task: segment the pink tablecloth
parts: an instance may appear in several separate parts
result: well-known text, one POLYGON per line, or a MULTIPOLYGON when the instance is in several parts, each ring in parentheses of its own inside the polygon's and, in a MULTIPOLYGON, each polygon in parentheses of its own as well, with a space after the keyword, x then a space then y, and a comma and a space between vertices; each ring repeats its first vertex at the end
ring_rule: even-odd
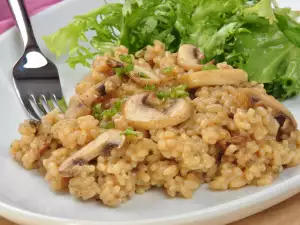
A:
MULTIPOLYGON (((14 21, 11 13, 7 4, 7 0, 0 0, 0 34, 2 33, 14 25, 14 21)), ((38 12, 48 7, 49 6, 58 2, 62 0, 25 0, 25 3, 28 11, 30 15, 33 15, 38 12)))

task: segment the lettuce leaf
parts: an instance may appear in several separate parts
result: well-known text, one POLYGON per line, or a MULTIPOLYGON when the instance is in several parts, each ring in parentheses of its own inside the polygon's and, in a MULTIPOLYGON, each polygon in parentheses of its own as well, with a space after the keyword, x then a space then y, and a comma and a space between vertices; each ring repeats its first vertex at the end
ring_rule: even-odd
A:
POLYGON ((275 14, 276 17, 278 21, 277 25, 282 32, 289 40, 292 43, 299 48, 300 48, 300 24, 293 18, 289 15, 289 11, 284 10, 280 9, 276 9, 275 14))
POLYGON ((84 15, 76 16, 71 23, 50 36, 44 37, 47 47, 58 56, 69 53, 68 64, 74 69, 76 65, 81 64, 88 67, 95 55, 108 51, 118 45, 124 45, 133 53, 153 43, 154 40, 160 40, 165 43, 167 51, 176 52, 181 44, 189 43, 199 47, 205 55, 205 62, 213 59, 217 62, 226 61, 235 67, 242 68, 248 72, 250 80, 264 83, 268 92, 277 98, 284 99, 300 93, 300 25, 295 18, 300 15, 288 9, 280 9, 274 0, 150 0, 125 0, 123 4, 107 4, 84 15))
POLYGON ((253 6, 244 10, 245 15, 246 14, 250 13, 249 14, 255 13, 260 17, 266 18, 270 23, 271 24, 275 22, 277 22, 277 20, 276 18, 273 10, 272 7, 270 7, 272 4, 272 0, 262 0, 253 6))
POLYGON ((52 35, 43 37, 45 43, 49 50, 58 56, 69 53, 69 58, 67 61, 72 69, 79 63, 85 66, 90 66, 90 60, 94 58, 95 55, 106 51, 108 46, 118 45, 117 36, 114 31, 114 29, 119 29, 121 25, 121 21, 117 18, 120 18, 122 14, 122 4, 109 4, 92 11, 84 15, 76 16, 70 24, 60 29, 52 35), (87 32, 92 32, 95 34, 90 38, 89 38, 87 32), (100 24, 98 21, 101 16, 102 20, 100 24))
POLYGON ((250 80, 264 83, 268 92, 277 98, 284 99, 295 95, 300 92, 300 71, 298 67, 300 67, 300 49, 300 30, 300 26, 291 15, 291 11, 287 9, 272 8, 277 6, 272 0, 263 0, 256 2, 249 2, 227 0, 223 8, 218 0, 213 0, 209 2, 204 1, 203 8, 198 6, 192 18, 194 21, 194 31, 186 41, 195 45, 201 48, 208 60, 214 58, 216 62, 226 61, 233 66, 244 69, 248 72, 250 80), (201 22, 195 23, 199 20, 201 22))
POLYGON ((250 80, 264 83, 268 93, 279 99, 285 99, 293 96, 300 92, 300 81, 299 83, 300 75, 300 49, 295 47, 282 32, 278 29, 276 25, 272 25, 267 29, 263 27, 256 28, 251 30, 251 33, 241 33, 236 36, 237 40, 234 46, 234 52, 241 57, 234 60, 237 66, 238 67, 243 69, 248 72, 250 80))

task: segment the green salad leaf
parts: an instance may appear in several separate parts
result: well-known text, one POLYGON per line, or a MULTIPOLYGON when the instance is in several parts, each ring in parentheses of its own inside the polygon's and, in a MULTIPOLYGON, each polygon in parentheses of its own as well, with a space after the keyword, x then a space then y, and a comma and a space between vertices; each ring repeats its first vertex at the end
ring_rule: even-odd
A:
POLYGON ((122 4, 109 4, 92 11, 84 15, 76 16, 70 24, 60 29, 52 35, 43 37, 45 43, 49 50, 58 56, 69 53, 69 58, 67 61, 72 69, 78 64, 89 67, 90 65, 90 60, 94 58, 98 54, 103 53, 117 44, 117 36, 114 29, 119 29, 121 25, 120 17, 122 16, 122 4), (88 33, 94 33, 93 37, 89 37, 88 33), (99 22, 99 18, 101 18, 102 22, 99 22))
MULTIPOLYGON (((125 0, 123 4, 107 4, 84 15, 76 16, 71 23, 50 36, 44 37, 47 47, 58 56, 69 53, 69 57, 67 61, 72 68, 79 64, 89 66, 92 59, 97 55, 110 50, 114 47, 120 45, 126 46, 131 54, 144 48, 148 45, 152 45, 154 40, 164 41, 167 51, 176 52, 181 44, 188 43, 199 47, 205 56, 203 63, 213 60, 217 63, 225 61, 232 66, 248 71, 250 81, 256 81, 264 83, 268 92, 277 98, 282 99, 294 96, 300 92, 300 72, 299 68, 300 48, 300 24, 296 21, 297 13, 285 8, 279 8, 275 0, 150 0, 125 0)), ((160 97, 171 95, 162 92, 160 97)), ((115 71, 121 75, 125 71, 115 71)), ((163 72, 168 73, 169 67, 163 72)), ((150 85, 147 89, 154 89, 150 85)))
POLYGON ((260 17, 262 17, 268 19, 270 23, 271 24, 277 21, 277 20, 274 13, 273 9, 270 7, 272 3, 272 0, 262 0, 255 5, 251 7, 244 10, 244 13, 255 13, 260 17))
POLYGON ((277 25, 282 32, 290 42, 299 48, 300 48, 300 24, 293 18, 287 13, 290 12, 285 10, 279 9, 278 8, 275 12, 276 17, 278 21, 277 25))

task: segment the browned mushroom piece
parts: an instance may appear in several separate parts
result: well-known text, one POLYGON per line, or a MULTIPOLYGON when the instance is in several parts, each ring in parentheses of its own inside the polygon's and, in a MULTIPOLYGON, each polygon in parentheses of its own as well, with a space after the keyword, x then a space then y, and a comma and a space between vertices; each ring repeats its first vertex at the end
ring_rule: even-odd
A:
POLYGON ((188 88, 196 88, 204 86, 228 85, 230 85, 239 84, 245 82, 249 81, 248 80, 248 76, 247 74, 244 70, 236 69, 218 69, 214 70, 209 70, 194 72, 195 73, 184 74, 178 78, 181 83, 187 84, 188 88))
POLYGON ((146 101, 148 97, 152 93, 141 93, 130 97, 125 103, 122 111, 129 124, 135 128, 142 130, 146 130, 162 128, 170 126, 174 126, 179 124, 185 121, 191 117, 193 111, 193 107, 191 103, 186 99, 175 99, 172 105, 164 109, 158 109, 148 103, 150 101, 146 101))
POLYGON ((33 129, 34 129, 34 133, 37 134, 41 124, 41 121, 36 120, 32 119, 28 120, 25 122, 28 123, 29 126, 33 129))
POLYGON ((94 140, 85 146, 68 158, 60 165, 59 169, 59 173, 64 177, 72 177, 77 175, 78 171, 78 167, 86 164, 93 159, 101 155, 105 155, 105 156, 109 155, 110 151, 113 149, 120 148, 124 145, 125 141, 125 136, 121 134, 121 131, 114 129, 110 129, 100 135, 94 140))
POLYGON ((238 93, 248 97, 243 99, 245 101, 241 104, 246 107, 249 108, 261 105, 262 106, 269 107, 273 109, 273 115, 279 124, 282 131, 286 132, 284 133, 289 133, 297 128, 297 122, 296 120, 290 111, 281 103, 272 96, 263 93, 257 89, 253 88, 240 88, 238 93))
POLYGON ((134 82, 144 86, 147 85, 159 84, 161 81, 161 79, 159 75, 155 73, 152 69, 143 67, 141 66, 135 65, 133 70, 128 74, 129 76, 134 82))
POLYGON ((69 106, 65 114, 65 117, 69 119, 74 118, 78 118, 78 117, 90 114, 92 105, 99 97, 104 96, 113 92, 116 91, 117 88, 121 86, 121 81, 119 77, 120 76, 115 75, 115 76, 108 77, 107 79, 89 89, 82 94, 73 96, 70 100, 69 106))
POLYGON ((183 46, 182 44, 178 51, 177 64, 181 67, 188 71, 189 70, 198 71, 202 70, 203 66, 203 65, 200 64, 200 61, 204 56, 198 48, 192 45, 188 44, 184 44, 183 46))

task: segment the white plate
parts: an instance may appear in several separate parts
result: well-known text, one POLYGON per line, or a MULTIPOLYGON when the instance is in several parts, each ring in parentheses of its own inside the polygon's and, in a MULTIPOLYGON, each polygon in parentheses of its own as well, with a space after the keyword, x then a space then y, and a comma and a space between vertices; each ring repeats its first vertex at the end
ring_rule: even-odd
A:
MULTIPOLYGON (((11 141, 18 136, 17 131, 18 125, 26 116, 17 98, 12 84, 11 69, 22 52, 22 46, 15 28, 0 36, 0 163, 0 215, 18 223, 29 225, 52 225, 63 224, 94 225, 98 224, 105 225, 126 225, 133 224, 138 225, 142 224, 146 225, 207 224, 225 224, 258 212, 290 197, 300 191, 300 167, 291 168, 284 171, 272 185, 265 187, 247 187, 235 191, 217 192, 210 191, 205 184, 199 189, 191 200, 177 199, 170 200, 161 191, 151 191, 143 195, 136 195, 132 200, 116 209, 105 207, 94 202, 83 203, 75 200, 70 195, 61 195, 51 192, 43 178, 33 172, 29 172, 23 169, 10 158, 8 151, 11 141)), ((84 13, 102 4, 103 0, 67 0, 41 13, 33 18, 33 24, 37 39, 44 52, 58 64, 64 88, 64 93, 69 97, 72 93, 69 89, 86 71, 82 69, 72 71, 64 64, 61 58, 58 62, 46 49, 40 38, 44 35, 52 33, 65 24, 75 15, 84 13)), ((285 103, 294 114, 300 122, 300 97, 286 102, 285 103)), ((300 10, 300 3, 296 0, 282 0, 284 6, 292 6, 296 9, 300 10)))

